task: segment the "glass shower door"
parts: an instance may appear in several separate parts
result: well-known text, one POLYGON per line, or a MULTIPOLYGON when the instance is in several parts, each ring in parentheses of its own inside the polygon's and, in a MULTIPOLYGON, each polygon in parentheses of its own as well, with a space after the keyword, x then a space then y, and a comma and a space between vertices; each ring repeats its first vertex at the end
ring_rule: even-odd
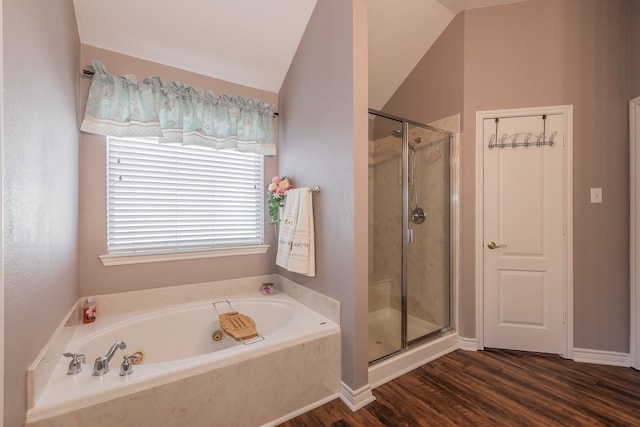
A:
POLYGON ((428 337, 436 335, 451 327, 450 208, 450 134, 428 126, 413 123, 371 110, 369 116, 369 212, 368 216, 369 234, 369 314, 369 359, 371 363, 407 349, 428 337))
POLYGON ((407 312, 406 328, 408 343, 437 332, 450 326, 450 182, 450 136, 430 129, 408 124, 408 213, 407 274, 406 306, 407 312))
POLYGON ((402 136, 403 122, 385 117, 369 114, 369 212, 368 216, 369 234, 369 289, 369 341, 368 345, 369 361, 373 361, 402 350, 402 295, 403 235, 403 140, 402 136))

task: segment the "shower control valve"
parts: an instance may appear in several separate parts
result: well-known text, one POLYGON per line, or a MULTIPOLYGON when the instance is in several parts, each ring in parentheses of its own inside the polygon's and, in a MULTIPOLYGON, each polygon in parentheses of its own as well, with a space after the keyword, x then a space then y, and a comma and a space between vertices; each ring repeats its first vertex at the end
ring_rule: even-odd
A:
POLYGON ((411 221, 417 224, 423 224, 426 219, 426 214, 424 210, 420 207, 417 207, 412 210, 411 215, 411 221))

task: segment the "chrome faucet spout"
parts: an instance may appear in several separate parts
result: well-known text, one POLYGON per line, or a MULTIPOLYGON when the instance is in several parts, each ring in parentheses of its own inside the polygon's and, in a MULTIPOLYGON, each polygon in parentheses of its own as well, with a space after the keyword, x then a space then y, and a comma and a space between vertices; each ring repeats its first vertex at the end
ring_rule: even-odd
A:
POLYGON ((101 357, 96 358, 94 365, 94 369, 92 375, 96 376, 100 376, 106 374, 109 370, 108 364, 113 357, 117 349, 126 349, 126 343, 122 341, 117 341, 119 342, 114 343, 106 355, 101 357))
POLYGON ((114 343, 105 357, 108 363, 112 358, 117 350, 118 349, 125 349, 126 347, 126 343, 122 341, 117 341, 119 342, 114 343))

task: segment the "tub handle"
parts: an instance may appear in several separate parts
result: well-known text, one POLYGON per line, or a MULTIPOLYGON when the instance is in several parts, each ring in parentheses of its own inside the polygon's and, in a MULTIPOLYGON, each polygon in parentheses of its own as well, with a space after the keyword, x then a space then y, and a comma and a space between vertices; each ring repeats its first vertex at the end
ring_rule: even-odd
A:
POLYGON ((133 371, 133 363, 142 357, 137 354, 133 354, 131 355, 126 355, 123 357, 123 361, 120 368, 120 376, 124 376, 129 375, 134 372, 133 371))
POLYGON ((74 375, 79 374, 82 370, 82 364, 87 362, 84 354, 76 354, 68 352, 64 352, 63 356, 72 358, 70 360, 67 375, 74 375))

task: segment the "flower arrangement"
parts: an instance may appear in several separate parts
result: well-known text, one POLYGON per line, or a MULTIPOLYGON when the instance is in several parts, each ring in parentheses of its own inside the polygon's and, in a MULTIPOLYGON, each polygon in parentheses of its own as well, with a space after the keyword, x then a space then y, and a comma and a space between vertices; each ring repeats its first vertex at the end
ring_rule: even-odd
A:
POLYGON ((276 176, 272 178, 267 190, 268 198, 268 209, 271 219, 270 223, 277 226, 280 222, 279 217, 279 208, 283 207, 286 199, 286 192, 293 187, 289 179, 285 176, 276 176))

